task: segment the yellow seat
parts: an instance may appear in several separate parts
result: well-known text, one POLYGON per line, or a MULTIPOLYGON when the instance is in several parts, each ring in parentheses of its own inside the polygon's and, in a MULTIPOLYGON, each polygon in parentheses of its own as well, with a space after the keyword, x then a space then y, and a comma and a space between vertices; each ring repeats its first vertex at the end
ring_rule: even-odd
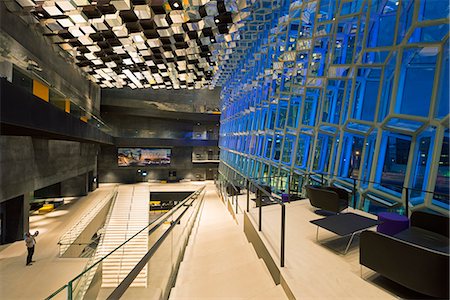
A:
POLYGON ((38 209, 39 213, 50 212, 54 210, 54 204, 45 204, 40 208, 38 209))
POLYGON ((167 180, 161 180, 162 185, 163 184, 167 183, 167 180))

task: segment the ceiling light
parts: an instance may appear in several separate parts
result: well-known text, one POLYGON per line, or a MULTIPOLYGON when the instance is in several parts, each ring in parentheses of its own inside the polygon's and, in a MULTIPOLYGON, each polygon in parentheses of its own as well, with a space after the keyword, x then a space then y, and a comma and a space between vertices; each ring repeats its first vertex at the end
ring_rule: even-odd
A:
POLYGON ((45 1, 42 7, 50 16, 56 16, 61 15, 63 14, 56 5, 54 1, 45 1))
POLYGON ((89 26, 81 26, 80 29, 87 35, 92 34, 96 32, 94 28, 93 29, 91 25, 87 25, 89 26))
POLYGON ((76 10, 77 7, 76 4, 69 0, 70 1, 56 1, 56 4, 61 10, 66 11, 76 10))
POLYGON ((69 18, 66 18, 62 19, 58 19, 57 21, 61 26, 66 28, 74 26, 74 24, 69 18))
POLYGON ((176 9, 177 8, 180 6, 178 2, 174 2, 173 5, 176 9))
POLYGON ((88 36, 86 35, 84 35, 78 38, 78 40, 84 45, 91 45, 93 44, 93 40, 88 36))
POLYGON ((217 17, 214 21, 216 23, 220 23, 220 21, 217 17))
POLYGON ((73 22, 78 24, 81 23, 85 23, 87 22, 87 18, 82 12, 76 11, 71 11, 66 13, 72 20, 73 22))
POLYGON ((97 45, 90 45, 92 46, 87 46, 87 49, 91 52, 98 52, 102 49, 97 45))
POLYGON ((111 3, 118 11, 123 10, 130 10, 131 8, 130 0, 113 0, 115 1, 110 1, 110 5, 111 3))
POLYGON ((114 27, 122 25, 122 20, 120 16, 119 15, 119 11, 118 11, 114 14, 106 14, 105 17, 105 21, 112 27, 114 27))
POLYGON ((70 27, 68 30, 72 36, 76 37, 80 37, 84 35, 83 34, 78 27, 70 27))

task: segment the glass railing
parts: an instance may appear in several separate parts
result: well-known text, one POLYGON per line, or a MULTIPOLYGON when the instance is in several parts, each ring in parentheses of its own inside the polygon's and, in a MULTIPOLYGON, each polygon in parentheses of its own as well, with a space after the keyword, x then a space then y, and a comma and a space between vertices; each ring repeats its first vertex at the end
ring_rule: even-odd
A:
POLYGON ((241 205, 258 227, 258 232, 263 232, 267 230, 272 231, 277 226, 271 220, 267 221, 263 216, 263 207, 272 206, 270 213, 280 215, 280 226, 277 230, 281 233, 279 239, 272 239, 273 235, 265 235, 268 241, 271 245, 275 253, 279 255, 280 266, 285 267, 285 235, 286 213, 286 208, 282 197, 272 192, 270 188, 265 183, 267 178, 245 178, 227 166, 234 174, 230 178, 220 170, 218 179, 216 183, 219 192, 222 198, 228 205, 234 207, 233 213, 236 217, 239 211, 241 205), (239 202, 239 196, 245 188, 245 203, 239 202))
POLYGON ((332 185, 346 190, 350 196, 348 206, 354 209, 365 211, 374 214, 384 211, 394 212, 409 216, 411 208, 415 208, 410 198, 412 194, 433 194, 433 199, 437 197, 448 199, 449 194, 440 194, 433 191, 429 191, 403 186, 396 186, 401 192, 403 202, 387 197, 383 197, 375 193, 371 194, 371 190, 365 190, 361 188, 368 184, 376 185, 381 183, 349 177, 343 177, 333 174, 311 172, 299 174, 293 173, 282 176, 266 176, 258 178, 247 178, 225 162, 221 162, 219 169, 219 176, 216 182, 217 188, 223 199, 236 206, 234 214, 237 214, 239 205, 246 211, 265 238, 280 260, 280 266, 284 266, 284 247, 286 214, 285 209, 285 204, 295 200, 307 198, 305 185, 332 185), (239 198, 238 194, 247 196, 239 198))
MULTIPOLYGON (((45 299, 117 299, 131 291, 132 295, 127 295, 132 298, 168 298, 170 291, 174 284, 177 272, 185 250, 189 237, 201 208, 204 195, 204 187, 202 187, 159 218, 138 231, 108 254, 101 257, 96 257, 89 262, 84 271, 76 276, 66 284, 45 299), (113 292, 109 293, 112 287, 108 284, 108 289, 103 289, 106 285, 103 279, 104 266, 114 254, 124 254, 128 251, 133 251, 133 243, 145 233, 149 236, 149 249, 147 253, 128 274, 121 276, 121 282, 113 288, 113 292), (138 275, 147 266, 147 274, 153 275, 145 277, 143 281, 139 281, 138 275), (133 289, 134 281, 138 285, 140 289, 133 289), (136 293, 143 293, 137 297, 136 293)), ((98 248, 101 254, 102 240, 98 248)))
MULTIPOLYGON (((92 221, 105 206, 111 201, 111 205, 112 207, 117 196, 117 186, 114 189, 99 201, 85 214, 81 218, 77 223, 64 234, 61 237, 58 243, 59 247, 59 256, 61 257, 77 239, 83 231, 92 221)), ((85 244, 84 242, 80 242, 81 244, 85 244)))
POLYGON ((48 102, 54 106, 91 125, 106 133, 111 134, 113 129, 107 125, 100 117, 100 111, 93 107, 88 109, 77 104, 62 92, 55 88, 37 73, 33 71, 25 71, 14 66, 12 81, 13 84, 32 94, 33 92, 33 79, 37 80, 43 83, 48 89, 48 102))

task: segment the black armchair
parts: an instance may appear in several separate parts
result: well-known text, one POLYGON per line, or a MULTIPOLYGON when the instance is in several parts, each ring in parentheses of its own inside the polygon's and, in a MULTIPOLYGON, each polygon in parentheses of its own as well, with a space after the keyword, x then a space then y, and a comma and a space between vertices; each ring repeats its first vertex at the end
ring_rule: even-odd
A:
POLYGON ((307 196, 309 199, 312 206, 317 208, 320 210, 316 210, 316 214, 326 215, 339 213, 348 207, 348 194, 345 190, 335 187, 326 187, 307 185, 306 187, 305 185, 307 196))

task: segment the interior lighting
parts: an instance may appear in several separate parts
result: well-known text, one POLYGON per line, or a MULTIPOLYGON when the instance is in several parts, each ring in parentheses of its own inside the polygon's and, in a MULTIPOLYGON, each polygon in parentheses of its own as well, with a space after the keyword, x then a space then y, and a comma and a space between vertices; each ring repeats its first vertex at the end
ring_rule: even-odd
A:
POLYGON ((56 3, 59 8, 64 11, 69 11, 76 10, 77 7, 76 4, 69 0, 70 1, 56 1, 56 3))
POLYGON ((58 19, 57 21, 61 26, 66 28, 71 27, 75 26, 74 25, 74 23, 69 19, 71 18, 65 18, 63 19, 58 19))
POLYGON ((63 14, 61 10, 56 6, 55 2, 51 1, 45 1, 42 7, 50 16, 56 16, 61 15, 63 14))
POLYGON ((73 22, 78 24, 82 23, 86 23, 87 21, 87 19, 83 13, 78 11, 72 11, 67 13, 67 15, 71 18, 73 22))
POLYGON ((176 8, 180 8, 178 7, 180 6, 178 2, 174 2, 173 6, 176 8))
POLYGON ((83 36, 83 34, 79 28, 77 27, 72 27, 67 31, 71 32, 69 33, 75 37, 79 37, 83 36))

